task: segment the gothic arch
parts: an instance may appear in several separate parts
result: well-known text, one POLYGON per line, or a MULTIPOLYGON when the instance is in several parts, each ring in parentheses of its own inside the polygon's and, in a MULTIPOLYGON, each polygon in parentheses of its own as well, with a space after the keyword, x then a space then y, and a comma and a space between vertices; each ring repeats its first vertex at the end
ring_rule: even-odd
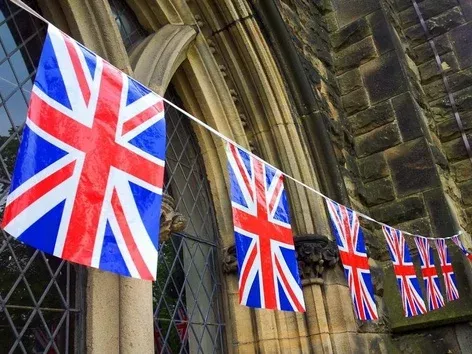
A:
MULTIPOLYGON (((56 24, 125 72, 133 74, 160 93, 164 93, 171 79, 183 101, 186 110, 244 146, 251 147, 270 162, 296 177, 316 187, 318 183, 298 124, 292 112, 282 78, 248 4, 244 1, 223 1, 145 0, 127 0, 143 26, 153 34, 142 43, 128 57, 115 23, 107 0, 83 0, 43 1, 44 12, 56 24)), ((120 342, 148 342, 152 325, 142 318, 151 305, 144 307, 144 312, 134 311, 130 304, 149 293, 150 286, 91 270, 88 283, 88 346, 98 352, 116 352, 120 342), (137 334, 132 326, 149 327, 149 332, 137 334), (110 315, 106 309, 114 306, 121 309, 119 314, 110 315), (106 331, 100 328, 106 322, 106 331)), ((226 311, 228 348, 237 343, 240 350, 281 350, 286 346, 302 350, 314 344, 309 338, 314 329, 307 326, 303 315, 286 313, 256 312, 238 306, 236 278, 228 276, 226 280, 226 311)), ((210 183, 220 233, 224 248, 233 243, 233 232, 226 177, 226 161, 222 141, 201 128, 194 125, 210 183)), ((316 232, 326 233, 328 228, 322 200, 315 198, 304 189, 288 184, 295 232, 303 233, 316 232)), ((315 294, 311 288, 307 288, 307 307, 321 324, 327 322, 324 307, 313 302, 314 297, 322 298, 321 291, 315 294)), ((330 343, 326 336, 319 341, 329 349, 330 343)), ((149 347, 142 343, 139 347, 145 352, 149 347)))

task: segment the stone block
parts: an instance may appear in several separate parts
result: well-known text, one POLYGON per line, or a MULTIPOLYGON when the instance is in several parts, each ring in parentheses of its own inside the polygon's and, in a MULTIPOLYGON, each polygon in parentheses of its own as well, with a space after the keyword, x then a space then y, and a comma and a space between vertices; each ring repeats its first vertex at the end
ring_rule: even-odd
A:
POLYGON ((372 206, 382 204, 391 201, 395 199, 395 195, 392 183, 388 177, 364 184, 365 189, 359 194, 367 206, 372 206))
POLYGON ((358 113, 354 116, 349 117, 349 123, 354 135, 358 135, 363 134, 376 128, 384 125, 394 120, 395 118, 394 112, 390 101, 384 101, 370 108, 365 110, 358 113))
MULTIPOLYGON (((472 86, 459 91, 454 93, 454 97, 457 108, 460 112, 472 110, 472 86)), ((450 107, 449 99, 445 99, 444 103, 446 107, 450 107)))
POLYGON ((431 35, 436 36, 447 32, 458 26, 459 26, 465 23, 465 20, 462 14, 460 7, 456 6, 440 15, 432 18, 426 21, 427 26, 431 35))
POLYGON ((340 27, 343 27, 352 22, 380 8, 380 4, 378 0, 333 0, 334 6, 340 27))
POLYGON ((380 151, 385 150, 398 144, 402 141, 401 140, 397 125, 393 122, 376 129, 372 131, 362 135, 355 138, 355 147, 356 153, 358 157, 362 157, 367 156, 380 151))
POLYGON ((472 22, 456 28, 451 31, 449 35, 455 51, 460 67, 464 68, 468 67, 472 65, 472 22))
POLYGON ((412 97, 410 93, 404 93, 392 99, 392 104, 397 118, 397 122, 403 141, 408 141, 423 135, 422 129, 425 128, 424 118, 420 109, 412 97))
POLYGON ((427 39, 425 32, 420 24, 414 26, 412 26, 404 30, 405 37, 410 41, 411 46, 419 45, 420 44, 424 43, 427 39))
POLYGON ((395 51, 391 51, 380 56, 361 66, 361 74, 372 105, 378 102, 397 95, 403 92, 407 89, 407 80, 406 80, 397 55, 395 51))
POLYGON ((432 154, 428 147, 427 142, 423 139, 418 139, 397 146, 385 152, 385 156, 391 172, 394 186, 396 191, 399 196, 405 196, 438 186, 440 184, 440 180, 435 168, 432 154))
POLYGON ((342 96, 354 90, 363 87, 361 79, 360 72, 358 69, 354 69, 345 73, 338 77, 338 82, 341 92, 342 96))
POLYGON ((417 196, 411 196, 406 198, 397 200, 378 206, 371 208, 372 217, 378 220, 386 223, 390 225, 395 225, 404 222, 424 217, 425 215, 425 207, 421 197, 417 196))
POLYGON ((365 18, 362 18, 344 27, 331 35, 331 43, 334 49, 337 50, 348 46, 357 42, 361 40, 370 34, 371 30, 365 18))
MULTIPOLYGON (((434 54, 429 42, 427 42, 422 44, 415 47, 412 51, 412 55, 415 63, 420 64, 425 62, 434 58, 434 54)), ((436 49, 441 57, 444 54, 453 50, 452 43, 451 43, 447 34, 444 34, 433 39, 435 44, 436 49)))
POLYGON ((458 230, 458 226, 455 221, 453 215, 452 217, 451 209, 446 198, 444 191, 441 187, 439 187, 423 193, 424 201, 431 221, 432 231, 432 236, 437 237, 441 237, 453 235, 458 230))
POLYGON ((389 28, 389 25, 382 11, 378 10, 367 17, 367 20, 371 28, 375 44, 378 52, 381 54, 390 50, 394 49, 394 45, 392 35, 389 28))
POLYGON ((376 57, 377 55, 376 49, 373 40, 371 36, 365 38, 359 42, 346 48, 335 54, 335 64, 338 75, 351 69, 356 68, 360 65, 376 57))
POLYGON ((350 115, 360 111, 368 107, 369 104, 367 94, 363 88, 360 88, 342 97, 342 103, 345 110, 348 115, 350 115))
POLYGON ((472 179, 472 165, 468 159, 466 159, 451 165, 451 170, 455 181, 458 182, 462 182, 467 181, 472 179))
POLYGON ((427 218, 421 218, 394 225, 394 226, 399 229, 407 231, 414 234, 420 235, 427 236, 431 235, 431 224, 429 219, 427 218))
MULTIPOLYGON (((457 5, 457 0, 424 0, 426 1, 419 2, 418 6, 423 17, 426 20, 430 18, 441 14, 451 8, 457 5)), ((413 6, 412 6, 398 14, 404 28, 417 24, 419 21, 418 17, 413 6)))
POLYGON ((469 0, 458 0, 460 5, 462 9, 462 12, 467 21, 471 21, 472 19, 472 2, 469 0))
POLYGON ((384 156, 384 152, 381 152, 358 160, 358 165, 360 174, 363 180, 366 182, 378 179, 384 177, 388 176, 389 174, 388 166, 384 156))
MULTIPOLYGON (((443 149, 449 161, 453 162, 465 159, 468 157, 467 151, 464 144, 462 137, 460 137, 448 142, 443 144, 443 149)), ((472 131, 466 134, 469 142, 472 146, 472 131)))
MULTIPOLYGON (((437 134, 441 141, 448 141, 458 137, 461 135, 456 119, 452 117, 448 120, 437 124, 437 134)), ((460 114, 460 116, 464 130, 472 129, 472 112, 467 112, 469 113, 464 113, 460 114)))
POLYGON ((463 204, 467 206, 472 206, 472 176, 471 174, 469 181, 459 184, 459 188, 461 192, 462 200, 463 204))
MULTIPOLYGON (((439 80, 441 77, 441 73, 438 67, 437 63, 434 59, 430 61, 423 64, 418 67, 422 83, 425 84, 435 80, 439 80)), ((459 66, 457 62, 456 58, 453 52, 449 52, 441 57, 441 61, 442 71, 448 74, 453 73, 458 71, 459 66)))

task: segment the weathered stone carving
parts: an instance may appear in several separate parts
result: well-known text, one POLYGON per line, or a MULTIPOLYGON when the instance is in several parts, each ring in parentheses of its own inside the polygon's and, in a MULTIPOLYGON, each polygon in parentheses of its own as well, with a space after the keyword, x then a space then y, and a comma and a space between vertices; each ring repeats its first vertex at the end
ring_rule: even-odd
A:
POLYGON ((184 230, 187 224, 187 219, 181 214, 175 210, 175 202, 173 198, 164 192, 162 200, 160 220, 160 235, 159 242, 162 243, 166 241, 170 238, 171 233, 175 232, 179 232, 184 230))
POLYGON ((236 273, 237 271, 236 245, 232 245, 224 250, 222 264, 223 262, 223 272, 227 274, 232 273, 236 273))
POLYGON ((295 247, 301 279, 322 278, 322 275, 325 269, 334 267, 339 262, 339 253, 336 243, 325 236, 319 235, 302 235, 295 237, 295 247))

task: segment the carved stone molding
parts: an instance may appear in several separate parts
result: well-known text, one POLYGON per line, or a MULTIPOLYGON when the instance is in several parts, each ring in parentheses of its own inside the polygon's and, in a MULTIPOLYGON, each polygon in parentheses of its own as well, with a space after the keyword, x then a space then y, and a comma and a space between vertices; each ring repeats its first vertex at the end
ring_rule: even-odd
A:
POLYGON ((322 280, 323 272, 328 268, 333 268, 339 261, 339 253, 336 243, 325 236, 310 234, 308 235, 302 235, 295 237, 295 247, 300 275, 304 283, 311 280, 317 279, 322 280))
POLYGON ((173 198, 168 194, 164 193, 163 195, 161 208, 160 221, 160 235, 159 242, 162 243, 166 241, 170 238, 171 233, 183 231, 187 225, 187 219, 181 214, 175 210, 175 202, 173 198))
POLYGON ((233 245, 223 250, 223 257, 222 262, 223 270, 224 274, 237 273, 237 264, 236 251, 236 247, 237 246, 233 245))

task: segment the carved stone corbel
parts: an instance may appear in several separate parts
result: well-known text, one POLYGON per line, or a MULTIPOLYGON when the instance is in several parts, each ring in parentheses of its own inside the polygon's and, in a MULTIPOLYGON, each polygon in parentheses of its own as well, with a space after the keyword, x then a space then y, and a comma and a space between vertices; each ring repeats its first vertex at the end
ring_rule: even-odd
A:
POLYGON ((224 249, 223 254, 222 264, 223 266, 223 270, 224 274, 237 273, 237 264, 236 251, 236 247, 237 246, 233 245, 226 248, 224 249))
POLYGON ((163 195, 161 208, 160 221, 160 235, 159 242, 162 243, 168 240, 171 234, 175 232, 179 232, 184 230, 187 225, 187 219, 180 213, 175 210, 175 202, 173 198, 168 194, 164 193, 163 195))
POLYGON ((328 268, 333 268, 339 261, 339 252, 336 243, 325 236, 310 234, 308 235, 302 235, 295 237, 295 247, 300 275, 302 279, 303 283, 310 282, 314 280, 319 283, 322 283, 322 276, 324 271, 328 268))

